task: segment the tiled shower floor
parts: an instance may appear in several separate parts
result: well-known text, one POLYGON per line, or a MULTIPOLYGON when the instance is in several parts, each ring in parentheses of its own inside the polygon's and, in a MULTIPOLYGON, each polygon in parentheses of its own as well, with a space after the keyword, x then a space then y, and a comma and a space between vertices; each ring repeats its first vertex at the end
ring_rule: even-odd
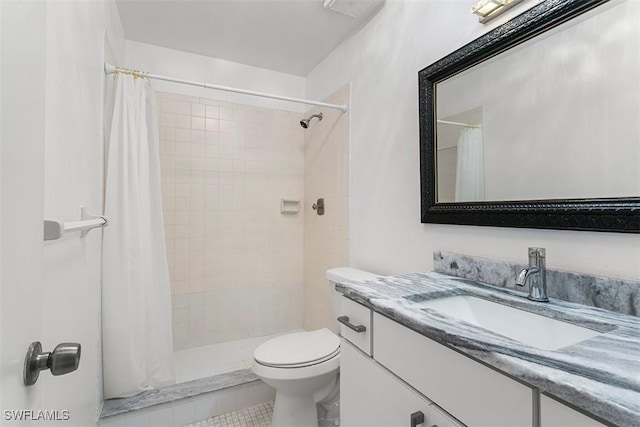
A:
MULTIPOLYGON (((106 427, 143 426, 174 426, 201 420, 187 425, 201 427, 233 425, 228 421, 240 420, 238 426, 266 426, 270 425, 273 402, 268 406, 259 405, 274 398, 274 390, 260 381, 250 369, 255 349, 265 341, 281 334, 254 338, 173 352, 177 383, 160 389, 149 390, 132 397, 123 399, 110 399, 104 402, 99 424, 106 427), (210 424, 213 420, 212 415, 218 424, 210 424), (256 424, 244 424, 254 420, 256 424)), ((289 331, 298 332, 302 330, 289 331)))
POLYGON ((209 418, 204 420, 189 424, 183 427, 266 427, 271 425, 273 409, 273 401, 269 401, 228 413, 209 418))
MULTIPOLYGON (((176 377, 176 382, 181 383, 243 369, 250 369, 255 349, 264 342, 281 334, 251 338, 235 341, 209 345, 176 351, 173 352, 176 377)), ((284 333, 298 332, 303 330, 295 330, 284 333)))

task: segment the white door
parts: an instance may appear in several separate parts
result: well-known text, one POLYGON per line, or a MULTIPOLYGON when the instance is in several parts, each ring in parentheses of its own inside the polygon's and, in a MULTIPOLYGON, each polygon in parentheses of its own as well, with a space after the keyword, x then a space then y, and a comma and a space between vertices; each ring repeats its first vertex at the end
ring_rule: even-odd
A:
POLYGON ((22 376, 23 362, 29 343, 42 339, 43 321, 43 243, 42 230, 43 212, 45 117, 45 61, 46 9, 38 2, 0 2, 0 43, 1 47, 0 72, 0 237, 0 411, 0 425, 31 425, 29 421, 17 422, 16 418, 29 418, 29 414, 19 411, 36 408, 43 409, 47 409, 47 391, 40 387, 24 387, 22 376))

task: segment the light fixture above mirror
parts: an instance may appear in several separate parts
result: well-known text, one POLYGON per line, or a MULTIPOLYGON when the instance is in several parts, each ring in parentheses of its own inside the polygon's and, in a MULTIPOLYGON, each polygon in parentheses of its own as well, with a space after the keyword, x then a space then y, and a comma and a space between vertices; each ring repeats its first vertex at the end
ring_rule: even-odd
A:
POLYGON ((472 13, 473 13, 479 16, 479 22, 484 23, 496 17, 522 1, 523 0, 478 0, 474 6, 472 6, 472 13))

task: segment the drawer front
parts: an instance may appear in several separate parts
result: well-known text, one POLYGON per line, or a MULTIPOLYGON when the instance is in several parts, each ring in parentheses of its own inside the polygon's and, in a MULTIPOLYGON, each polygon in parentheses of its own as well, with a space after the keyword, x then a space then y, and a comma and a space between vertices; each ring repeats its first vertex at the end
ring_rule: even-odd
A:
POLYGON ((376 360, 461 421, 470 426, 512 427, 521 426, 531 427, 533 423, 533 394, 534 390, 471 359, 415 332, 381 315, 374 313, 375 328, 373 353, 376 360))
POLYGON ((349 323, 353 328, 352 328, 340 322, 340 335, 352 343, 362 351, 371 356, 371 311, 370 309, 343 296, 341 299, 341 312, 340 317, 345 323, 349 323), (364 327, 364 331, 356 331, 357 327, 364 327))
POLYGON ((422 413, 424 423, 413 423, 422 427, 461 427, 429 401, 417 393, 389 372, 348 342, 343 339, 341 350, 341 402, 340 407, 342 427, 411 427, 411 414, 422 413))

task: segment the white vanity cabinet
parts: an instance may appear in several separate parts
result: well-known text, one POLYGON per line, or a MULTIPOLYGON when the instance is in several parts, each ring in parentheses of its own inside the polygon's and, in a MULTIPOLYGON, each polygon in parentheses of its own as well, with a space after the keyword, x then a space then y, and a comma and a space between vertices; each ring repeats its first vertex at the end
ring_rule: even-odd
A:
POLYGON ((342 315, 348 317, 354 327, 366 324, 366 331, 357 332, 346 326, 341 327, 342 340, 341 355, 341 425, 345 427, 372 426, 393 427, 397 426, 444 427, 462 426, 454 417, 468 426, 514 427, 521 426, 532 427, 534 422, 533 411, 533 389, 415 332, 400 324, 343 297, 342 315), (411 422, 411 414, 422 412, 424 423, 411 422))
POLYGON ((465 424, 472 426, 484 426, 533 427, 533 409, 534 389, 533 389, 403 326, 375 312, 373 318, 373 337, 374 347, 373 356, 375 360, 386 367, 465 424))
POLYGON ((557 401, 542 394, 540 397, 540 423, 541 427, 604 427, 605 425, 557 401))
POLYGON ((421 427, 456 427, 460 425, 449 419, 434 405, 394 376, 378 365, 374 360, 363 353, 343 338, 341 345, 341 427, 387 427, 419 425, 421 427), (412 425, 411 414, 422 414, 424 422, 417 424, 417 419, 412 425))
POLYGON ((345 427, 373 426, 390 427, 398 426, 443 427, 471 426, 506 427, 605 427, 603 423, 539 392, 535 389, 454 350, 411 330, 407 327, 342 296, 342 315, 349 319, 341 327, 341 425, 345 427), (411 414, 419 412, 424 416, 424 422, 417 424, 411 420, 411 414), (534 404, 539 395, 539 405, 534 404))
POLYGON ((430 401, 375 361, 371 356, 373 351, 373 314, 370 309, 342 296, 341 309, 342 324, 339 330, 342 336, 341 345, 341 427, 392 427, 396 426, 445 427, 460 427, 461 425, 430 401))

